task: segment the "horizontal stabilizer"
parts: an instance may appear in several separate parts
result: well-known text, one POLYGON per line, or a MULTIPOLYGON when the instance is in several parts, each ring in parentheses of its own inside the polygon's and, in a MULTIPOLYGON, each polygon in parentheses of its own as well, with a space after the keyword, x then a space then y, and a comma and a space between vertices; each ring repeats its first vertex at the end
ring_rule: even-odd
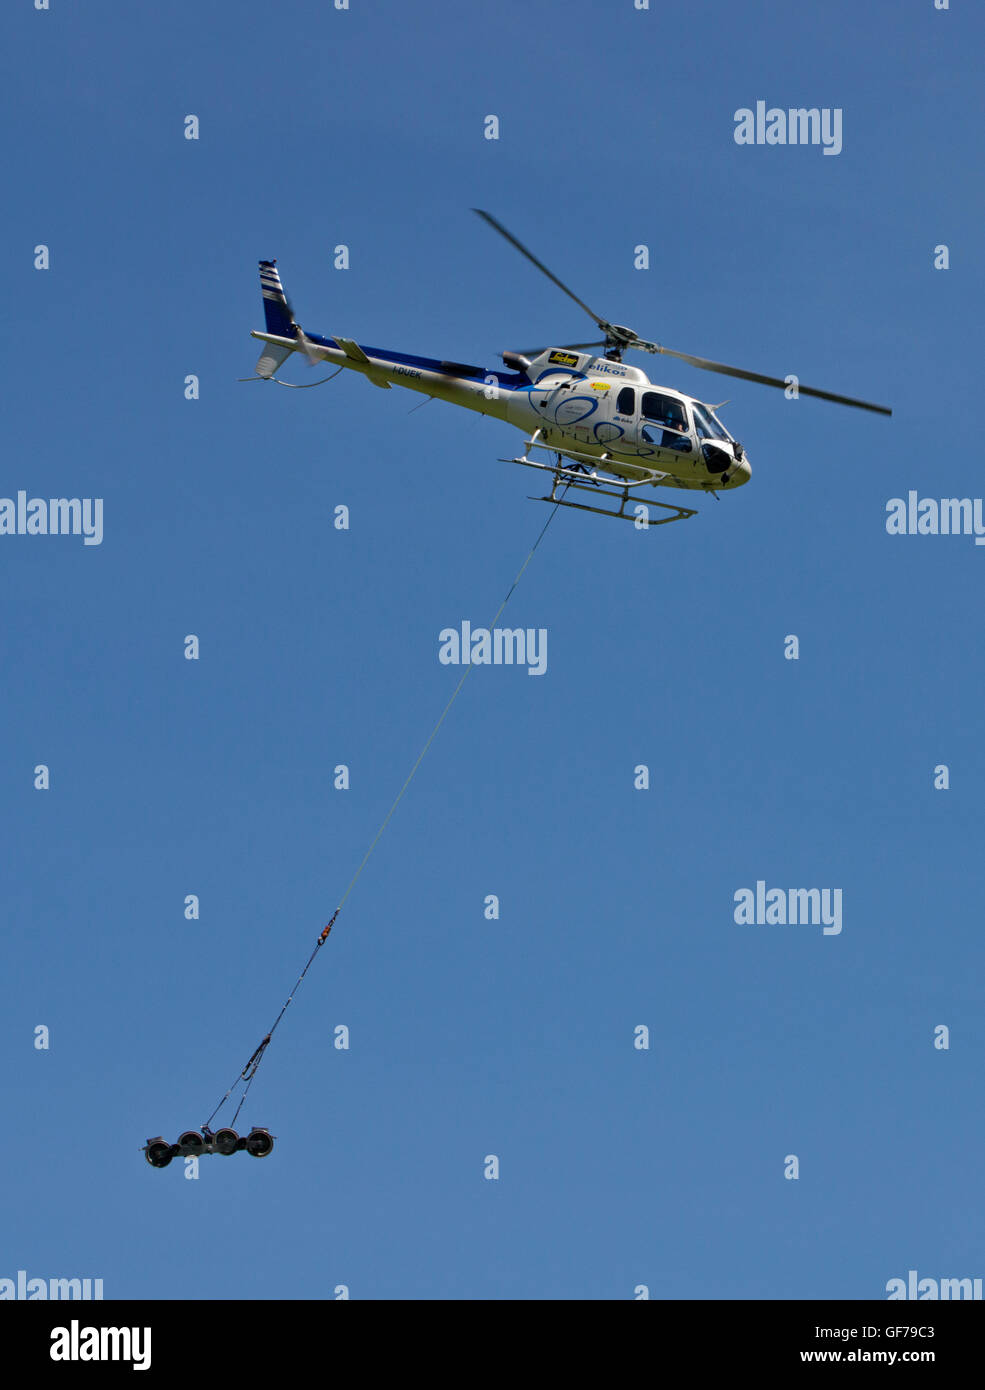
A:
POLYGON ((337 337, 336 340, 343 351, 348 358, 353 361, 365 364, 370 364, 370 359, 360 346, 353 340, 342 337, 337 337))
POLYGON ((390 389, 390 384, 381 374, 379 368, 372 368, 371 360, 364 351, 354 340, 337 336, 335 340, 350 361, 371 368, 366 373, 369 380, 375 385, 385 389, 390 389))

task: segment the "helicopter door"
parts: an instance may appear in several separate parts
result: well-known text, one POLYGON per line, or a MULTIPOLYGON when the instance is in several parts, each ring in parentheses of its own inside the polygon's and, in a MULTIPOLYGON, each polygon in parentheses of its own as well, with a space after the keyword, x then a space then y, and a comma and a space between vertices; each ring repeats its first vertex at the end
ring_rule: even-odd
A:
POLYGON ((640 430, 639 435, 641 452, 672 450, 678 453, 692 453, 693 449, 685 404, 680 398, 655 391, 643 391, 640 409, 640 430))
POLYGON ((635 443, 637 438, 637 389, 632 386, 625 386, 620 389, 616 398, 614 414, 612 418, 613 426, 620 431, 619 437, 624 437, 628 440, 635 443))

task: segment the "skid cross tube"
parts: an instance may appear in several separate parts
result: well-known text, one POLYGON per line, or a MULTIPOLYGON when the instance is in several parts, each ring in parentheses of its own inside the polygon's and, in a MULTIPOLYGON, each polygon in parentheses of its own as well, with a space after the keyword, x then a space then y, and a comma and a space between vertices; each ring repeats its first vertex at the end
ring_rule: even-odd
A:
MULTIPOLYGON (((625 480, 611 473, 610 457, 604 453, 599 457, 572 451, 561 452, 537 441, 539 429, 525 443, 525 449, 537 448, 555 454, 557 462, 553 465, 529 459, 525 453, 522 457, 501 460, 552 474, 551 490, 548 496, 530 498, 635 523, 639 519, 624 512, 632 489, 647 486, 657 486, 671 475, 657 470, 646 470, 646 476, 636 480, 625 480), (610 497, 620 502, 619 509, 603 508, 566 500, 556 495, 558 486, 589 492, 593 497, 610 497), (575 459, 575 467, 566 467, 561 461, 563 456, 575 459), (588 465, 592 465, 592 471, 587 471, 588 465), (603 483, 617 485, 605 487, 603 483)), ((644 529, 697 515, 697 510, 677 505, 649 500, 645 505, 670 511, 674 515, 654 520, 647 519, 644 529)))

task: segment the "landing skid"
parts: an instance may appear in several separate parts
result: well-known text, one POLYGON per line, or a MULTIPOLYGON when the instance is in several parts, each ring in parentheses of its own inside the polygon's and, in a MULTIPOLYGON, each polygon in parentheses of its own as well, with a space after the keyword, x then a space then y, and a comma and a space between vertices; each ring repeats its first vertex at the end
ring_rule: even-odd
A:
POLYGON ((695 509, 648 500, 643 504, 648 508, 657 507, 673 513, 669 517, 646 520, 645 525, 634 515, 624 512, 632 489, 655 485, 672 475, 650 469, 644 478, 630 482, 618 479, 618 489, 603 484, 611 484, 617 479, 605 469, 607 455, 594 456, 567 449, 564 455, 537 440, 538 430, 525 444, 525 450, 540 449, 555 455, 556 464, 548 464, 529 459, 527 455, 501 460, 552 473, 551 491, 547 496, 529 498, 639 524, 640 530, 698 515, 695 509), (565 495, 571 489, 587 492, 594 497, 608 497, 620 502, 618 509, 604 508, 567 500, 556 495, 559 487, 563 487, 565 495), (573 467, 564 466, 561 461, 563 456, 575 459, 573 467), (603 476, 599 477, 600 466, 603 476))

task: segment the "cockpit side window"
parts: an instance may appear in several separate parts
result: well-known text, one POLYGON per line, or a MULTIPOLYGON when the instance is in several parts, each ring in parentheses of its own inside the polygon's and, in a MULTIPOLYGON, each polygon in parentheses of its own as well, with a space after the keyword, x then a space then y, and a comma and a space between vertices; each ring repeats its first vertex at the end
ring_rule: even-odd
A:
POLYGON ((663 427, 684 432, 688 430, 687 417, 683 404, 679 399, 651 391, 643 393, 642 406, 642 414, 645 419, 659 424, 663 427))
POLYGON ((617 411, 620 414, 631 415, 635 414, 636 404, 636 391, 634 387, 630 386, 626 386, 621 389, 617 398, 617 411))

